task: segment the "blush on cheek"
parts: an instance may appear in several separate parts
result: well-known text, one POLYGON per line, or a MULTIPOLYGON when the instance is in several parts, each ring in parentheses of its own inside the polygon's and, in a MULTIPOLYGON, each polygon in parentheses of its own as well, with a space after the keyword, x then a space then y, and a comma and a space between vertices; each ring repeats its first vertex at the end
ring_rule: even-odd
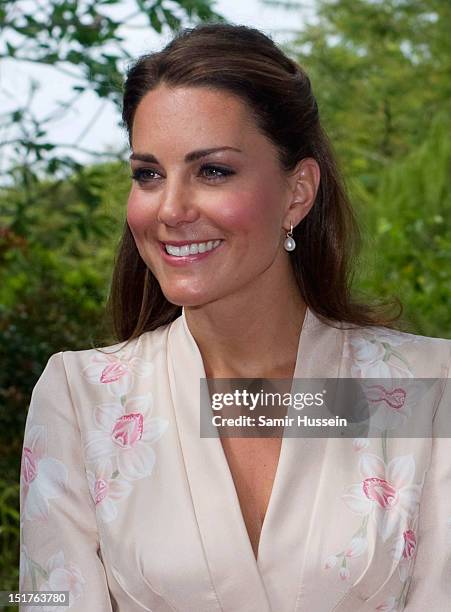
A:
POLYGON ((137 199, 133 198, 129 198, 127 205, 126 217, 130 228, 137 232, 138 232, 145 228, 148 229, 154 220, 153 215, 149 214, 149 208, 144 207, 137 199))
POLYGON ((250 228, 252 225, 252 219, 255 218, 253 213, 244 206, 240 208, 236 207, 225 208, 221 210, 221 215, 219 221, 222 226, 226 227, 230 230, 244 230, 250 228))
POLYGON ((246 197, 242 195, 238 195, 234 198, 229 198, 216 209, 221 212, 215 215, 216 219, 227 228, 234 230, 254 230, 259 226, 272 225, 277 217, 278 205, 273 202, 262 192, 258 198, 254 192, 251 197, 246 197))

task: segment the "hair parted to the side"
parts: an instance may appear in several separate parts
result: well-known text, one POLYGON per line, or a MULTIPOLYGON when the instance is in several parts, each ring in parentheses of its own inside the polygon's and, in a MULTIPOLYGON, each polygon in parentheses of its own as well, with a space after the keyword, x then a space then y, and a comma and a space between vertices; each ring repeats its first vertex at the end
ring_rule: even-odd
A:
MULTIPOLYGON (((208 87, 234 94, 248 105, 260 130, 277 147, 281 167, 288 172, 294 169, 299 161, 306 157, 313 157, 320 166, 321 178, 315 203, 307 215, 292 232, 298 246, 289 255, 301 294, 307 305, 327 324, 333 325, 346 323, 359 326, 381 325, 391 328, 402 312, 402 305, 395 299, 399 312, 391 316, 387 314, 387 303, 370 304, 362 303, 350 295, 355 261, 361 242, 358 226, 330 142, 320 123, 318 107, 307 75, 301 67, 282 52, 269 37, 256 29, 240 25, 211 23, 181 30, 163 50, 140 57, 129 69, 124 88, 122 119, 128 131, 130 143, 135 112, 140 102, 147 93, 162 83, 172 87, 208 87)), ((170 322, 181 314, 181 307, 170 303, 163 294, 157 280, 141 258, 126 221, 117 255, 107 307, 115 336, 119 342, 130 340, 170 322)))

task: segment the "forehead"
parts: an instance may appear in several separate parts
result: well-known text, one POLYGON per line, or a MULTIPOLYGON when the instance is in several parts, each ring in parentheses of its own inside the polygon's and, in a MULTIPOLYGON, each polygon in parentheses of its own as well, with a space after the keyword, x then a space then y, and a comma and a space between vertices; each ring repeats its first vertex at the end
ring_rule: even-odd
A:
POLYGON ((172 87, 162 84, 145 95, 137 107, 133 123, 132 140, 135 149, 153 141, 177 138, 177 142, 195 139, 200 145, 204 142, 209 146, 217 140, 214 144, 226 144, 240 146, 260 135, 250 109, 244 101, 229 92, 203 87, 172 87))

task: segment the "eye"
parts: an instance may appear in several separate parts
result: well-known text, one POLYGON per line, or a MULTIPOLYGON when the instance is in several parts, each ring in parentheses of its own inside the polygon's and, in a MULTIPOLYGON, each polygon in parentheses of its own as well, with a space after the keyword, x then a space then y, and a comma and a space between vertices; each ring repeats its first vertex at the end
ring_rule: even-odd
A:
POLYGON ((219 179, 223 179, 236 173, 235 172, 227 168, 215 165, 210 164, 206 164, 201 166, 200 171, 209 181, 214 181, 219 179))
POLYGON ((154 181, 156 177, 160 176, 156 171, 150 168, 137 168, 132 172, 131 177, 134 180, 139 183, 148 183, 154 181))
MULTIPOLYGON (((225 179, 228 176, 235 174, 233 170, 224 167, 211 164, 206 164, 201 166, 198 173, 211 182, 225 179)), ((131 177, 133 180, 141 184, 149 184, 156 181, 158 179, 163 177, 155 170, 151 168, 137 168, 132 172, 131 177)))

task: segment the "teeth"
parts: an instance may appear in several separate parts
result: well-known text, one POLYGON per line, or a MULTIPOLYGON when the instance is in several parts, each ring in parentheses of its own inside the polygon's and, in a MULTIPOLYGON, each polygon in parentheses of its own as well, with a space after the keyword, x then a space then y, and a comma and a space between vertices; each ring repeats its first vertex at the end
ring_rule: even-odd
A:
POLYGON ((165 244, 165 249, 167 253, 173 256, 180 257, 202 253, 213 250, 215 248, 221 243, 221 240, 217 240, 213 241, 203 242, 197 243, 193 243, 189 245, 177 246, 165 244))

